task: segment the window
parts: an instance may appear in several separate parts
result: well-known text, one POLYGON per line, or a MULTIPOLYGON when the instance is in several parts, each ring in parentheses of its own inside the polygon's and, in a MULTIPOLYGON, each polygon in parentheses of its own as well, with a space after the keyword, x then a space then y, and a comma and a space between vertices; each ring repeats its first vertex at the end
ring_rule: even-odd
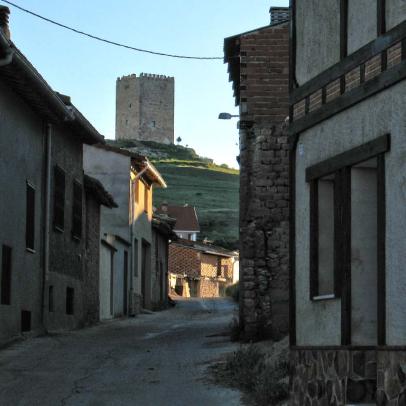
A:
POLYGON ((53 286, 49 286, 48 291, 48 310, 49 312, 53 312, 54 310, 54 299, 53 286))
POLYGON ((55 165, 54 174, 54 226, 57 230, 62 231, 64 230, 64 220, 65 198, 65 172, 59 167, 55 165))
POLYGON ((75 238, 80 239, 82 235, 82 185, 78 182, 74 180, 73 187, 73 197, 72 220, 72 236, 75 238))
POLYGON ((341 272, 340 265, 335 259, 342 258, 342 246, 339 242, 339 235, 342 231, 343 223, 342 225, 343 218, 342 207, 344 198, 340 185, 343 181, 343 174, 340 172, 330 175, 324 176, 311 182, 310 187, 310 206, 311 228, 310 255, 311 261, 310 265, 311 279, 311 299, 324 298, 331 298, 340 296, 338 278, 341 272))
POLYGON ((154 121, 153 120, 151 124, 152 128, 155 128, 156 126, 156 122, 154 121))
MULTIPOLYGON (((351 302, 355 305, 360 295, 354 295, 352 290, 369 287, 368 306, 363 306, 361 302, 356 305, 357 311, 363 312, 359 319, 369 320, 370 331, 365 331, 365 335, 372 336, 376 323, 368 309, 376 309, 377 278, 381 271, 377 263, 376 252, 384 242, 384 238, 378 236, 378 226, 380 217, 384 217, 383 207, 385 199, 384 182, 384 154, 389 148, 389 135, 385 135, 367 143, 308 168, 305 174, 310 187, 310 299, 315 300, 342 297, 344 308, 351 312, 351 302), (365 269, 370 271, 364 275, 365 269)), ((352 338, 348 335, 351 330, 350 325, 343 340, 347 342, 352 338)), ((346 321, 351 324, 351 314, 346 321)), ((356 314, 354 310, 352 317, 356 319, 356 314)))
POLYGON ((67 286, 66 293, 66 314, 69 315, 73 315, 74 313, 74 288, 68 287, 67 286))
POLYGON ((27 182, 26 187, 26 246, 27 250, 33 251, 35 249, 34 245, 35 235, 35 190, 33 186, 27 182))
POLYGON ((11 305, 11 282, 12 260, 12 248, 3 244, 2 249, 2 261, 1 284, 1 297, 0 304, 5 305, 11 305))

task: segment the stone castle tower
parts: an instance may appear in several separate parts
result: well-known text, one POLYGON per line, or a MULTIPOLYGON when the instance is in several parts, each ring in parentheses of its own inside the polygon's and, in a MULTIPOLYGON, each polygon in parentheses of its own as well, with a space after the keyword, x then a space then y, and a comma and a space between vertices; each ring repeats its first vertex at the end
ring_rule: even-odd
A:
POLYGON ((116 140, 133 140, 154 141, 167 144, 174 143, 174 78, 161 75, 149 74, 140 73, 142 74, 138 77, 134 74, 118 78, 116 84, 116 140))

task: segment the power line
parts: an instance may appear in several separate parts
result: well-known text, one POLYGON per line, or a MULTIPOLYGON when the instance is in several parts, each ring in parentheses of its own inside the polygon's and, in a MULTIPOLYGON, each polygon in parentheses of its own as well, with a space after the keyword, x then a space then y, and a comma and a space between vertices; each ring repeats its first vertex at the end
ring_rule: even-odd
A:
POLYGON ((90 34, 58 22, 38 14, 34 12, 24 8, 10 1, 6 0, 0 0, 24 12, 50 23, 65 29, 101 42, 107 43, 113 45, 127 49, 139 52, 147 53, 155 55, 182 59, 205 60, 219 60, 224 58, 222 57, 207 57, 189 56, 173 54, 148 50, 135 47, 113 41, 90 34))

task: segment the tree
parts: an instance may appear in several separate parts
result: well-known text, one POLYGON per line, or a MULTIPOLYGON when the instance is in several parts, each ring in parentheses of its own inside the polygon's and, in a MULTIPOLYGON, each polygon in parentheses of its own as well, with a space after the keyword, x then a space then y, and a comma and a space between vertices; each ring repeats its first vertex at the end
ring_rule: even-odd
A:
POLYGON ((182 140, 181 137, 178 137, 176 140, 177 143, 180 144, 182 140))

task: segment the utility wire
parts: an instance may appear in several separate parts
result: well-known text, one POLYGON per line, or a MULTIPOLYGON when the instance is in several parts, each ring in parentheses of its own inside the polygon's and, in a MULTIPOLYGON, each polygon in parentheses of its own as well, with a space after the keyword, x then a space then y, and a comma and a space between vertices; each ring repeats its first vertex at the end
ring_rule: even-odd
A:
POLYGON ((113 45, 127 49, 139 52, 147 53, 155 55, 181 59, 204 60, 219 60, 224 58, 222 57, 207 57, 189 56, 173 54, 148 50, 135 47, 116 42, 87 33, 74 28, 63 24, 38 14, 34 12, 24 8, 10 1, 6 0, 0 0, 24 12, 50 23, 81 35, 86 36, 95 40, 113 45))

